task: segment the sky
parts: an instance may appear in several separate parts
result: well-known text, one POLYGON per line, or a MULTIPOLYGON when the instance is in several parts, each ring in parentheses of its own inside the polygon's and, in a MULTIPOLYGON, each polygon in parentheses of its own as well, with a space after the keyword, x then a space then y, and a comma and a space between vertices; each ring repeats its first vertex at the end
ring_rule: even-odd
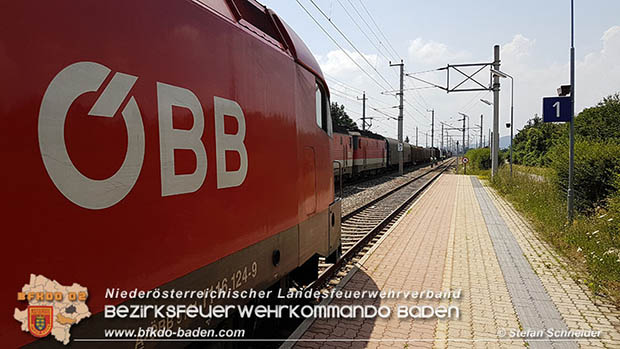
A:
MULTIPOLYGON (((369 0, 258 0, 272 9, 297 32, 316 57, 327 79, 332 101, 344 105, 348 114, 361 126, 362 103, 358 100, 364 90, 368 98, 366 115, 373 118, 371 130, 389 137, 396 137, 397 131, 398 100, 394 93, 399 85, 399 67, 390 67, 388 63, 403 60, 405 73, 445 86, 446 70, 435 70, 450 64, 493 62, 493 45, 500 45, 501 71, 514 76, 514 119, 515 133, 537 114, 542 115, 542 96, 556 96, 559 85, 569 84, 570 32, 570 0, 473 1, 369 0), (309 16, 306 9, 341 47, 337 46, 309 16)), ((576 53, 575 98, 576 112, 595 105, 604 97, 620 91, 620 0, 577 1, 575 5, 575 45, 576 53)), ((487 139, 492 117, 492 107, 481 102, 480 98, 492 101, 492 92, 467 92, 449 93, 405 76, 404 133, 415 144, 418 126, 418 145, 431 144, 431 110, 435 110, 435 147, 440 142, 441 122, 454 126, 461 126, 459 112, 470 116, 471 147, 479 141, 480 115, 483 115, 483 134, 487 139)), ((505 123, 510 121, 510 79, 501 79, 500 106, 500 136, 510 135, 505 123)), ((486 86, 489 82, 489 70, 484 70, 475 77, 486 86)), ((458 73, 450 70, 450 83, 453 87, 458 81, 458 73)), ((456 139, 461 134, 446 127, 446 132, 456 139)), ((460 87, 472 87, 470 81, 460 87)))

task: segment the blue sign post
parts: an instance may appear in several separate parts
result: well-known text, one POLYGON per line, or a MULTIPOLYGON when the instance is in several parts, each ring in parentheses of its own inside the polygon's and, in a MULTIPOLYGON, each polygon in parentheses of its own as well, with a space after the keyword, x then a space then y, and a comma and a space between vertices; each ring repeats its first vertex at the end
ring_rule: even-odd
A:
POLYGON ((571 122, 571 96, 563 96, 561 97, 543 97, 543 122, 571 122))

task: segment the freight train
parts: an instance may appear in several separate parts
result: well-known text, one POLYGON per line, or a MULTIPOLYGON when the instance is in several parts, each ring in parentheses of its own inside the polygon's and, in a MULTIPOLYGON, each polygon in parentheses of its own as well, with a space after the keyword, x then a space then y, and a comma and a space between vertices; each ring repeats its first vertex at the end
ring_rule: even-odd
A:
MULTIPOLYGON (((174 320, 107 320, 103 315, 104 306, 153 301, 107 296, 107 290, 230 290, 265 289, 293 278, 306 279, 316 277, 318 256, 335 257, 340 245, 340 202, 335 198, 333 170, 333 139, 353 142, 333 133, 329 111, 329 90, 317 61, 299 37, 277 14, 252 0, 88 1, 5 2, 0 17, 5 29, 0 35, 0 65, 3 71, 0 99, 2 176, 1 202, 3 241, 0 260, 5 267, 1 297, 0 343, 5 347, 58 345, 70 333, 72 346, 102 346, 110 342, 78 342, 75 338, 104 338, 104 329, 119 328, 186 326, 174 320), (27 307, 54 307, 55 313, 36 318, 37 334, 23 318, 27 307), (78 286, 89 291, 79 299, 47 297, 51 289, 65 290, 78 286), (71 325, 85 304, 91 315, 71 325), (39 340, 30 334, 43 336, 48 327, 52 331, 39 340)), ((352 170, 363 171, 391 164, 391 148, 378 138, 355 136, 355 149, 365 149, 364 157, 351 159, 352 170)), ((133 348, 154 342, 114 342, 133 348)), ((202 304, 203 299, 179 300, 202 304)))
MULTIPOLYGON (((334 174, 337 179, 341 172, 344 179, 363 176, 390 169, 399 168, 398 140, 390 138, 368 131, 351 130, 335 127, 332 150, 335 162, 334 167, 334 174)), ((409 166, 427 163, 444 157, 449 154, 441 154, 438 148, 428 148, 418 147, 403 141, 403 166, 409 166)))

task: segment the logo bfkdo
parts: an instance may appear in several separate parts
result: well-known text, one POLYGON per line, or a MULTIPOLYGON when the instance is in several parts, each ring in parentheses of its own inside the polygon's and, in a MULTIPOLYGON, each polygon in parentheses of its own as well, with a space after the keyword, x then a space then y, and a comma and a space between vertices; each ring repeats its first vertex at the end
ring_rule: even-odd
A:
POLYGON ((31 334, 36 337, 44 337, 48 335, 51 331, 53 326, 53 306, 28 306, 28 329, 31 334))
POLYGON ((70 327, 91 316, 88 307, 85 303, 88 297, 88 289, 76 283, 69 286, 62 285, 55 280, 51 280, 42 275, 31 274, 29 283, 25 284, 17 294, 17 301, 27 301, 28 305, 25 309, 14 308, 13 318, 21 323, 21 330, 39 338, 50 335, 60 342, 66 345, 70 342, 70 327))

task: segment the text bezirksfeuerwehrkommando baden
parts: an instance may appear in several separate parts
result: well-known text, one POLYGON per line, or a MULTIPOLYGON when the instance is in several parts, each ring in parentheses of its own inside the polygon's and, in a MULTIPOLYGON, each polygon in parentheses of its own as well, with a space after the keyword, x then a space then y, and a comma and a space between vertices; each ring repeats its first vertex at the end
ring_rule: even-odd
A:
POLYGON ((234 313, 244 318, 254 317, 261 318, 358 318, 389 318, 395 313, 400 318, 460 318, 459 306, 397 304, 393 307, 382 305, 358 305, 354 304, 338 305, 294 305, 290 304, 280 305, 259 305, 251 304, 233 305, 209 304, 213 299, 225 304, 227 300, 251 299, 267 299, 275 296, 279 299, 384 299, 421 300, 457 299, 461 298, 461 290, 434 291, 430 290, 413 291, 383 290, 364 290, 346 291, 333 289, 328 291, 312 290, 297 291, 293 290, 285 291, 259 290, 164 290, 156 289, 147 291, 135 289, 131 290, 122 290, 118 289, 107 289, 105 296, 109 299, 151 299, 159 303, 169 300, 202 300, 201 304, 172 304, 108 305, 104 306, 104 318, 126 318, 133 319, 195 317, 210 318, 230 318, 234 313))

